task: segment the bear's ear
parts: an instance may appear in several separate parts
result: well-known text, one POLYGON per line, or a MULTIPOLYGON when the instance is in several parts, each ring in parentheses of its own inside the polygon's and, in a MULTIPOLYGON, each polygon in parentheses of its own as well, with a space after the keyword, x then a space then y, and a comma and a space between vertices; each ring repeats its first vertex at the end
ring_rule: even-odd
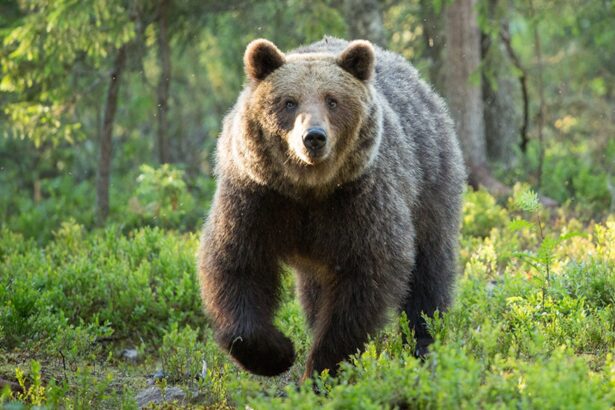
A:
POLYGON ((358 79, 362 81, 367 81, 372 77, 374 69, 375 54, 373 46, 369 41, 361 40, 356 40, 351 42, 339 56, 337 59, 337 64, 342 68, 353 75, 358 79))
POLYGON ((261 81, 274 71, 285 63, 285 55, 271 42, 264 39, 258 39, 251 42, 247 47, 244 56, 244 60, 245 72, 250 79, 257 81, 261 81))

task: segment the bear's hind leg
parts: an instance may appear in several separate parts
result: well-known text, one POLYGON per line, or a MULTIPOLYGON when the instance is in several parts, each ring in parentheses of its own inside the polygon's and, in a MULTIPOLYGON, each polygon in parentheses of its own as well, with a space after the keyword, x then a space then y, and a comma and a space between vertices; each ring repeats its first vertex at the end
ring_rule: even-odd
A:
POLYGON ((426 322, 422 315, 433 317, 435 311, 445 311, 451 302, 451 289, 454 279, 454 265, 433 255, 431 257, 419 248, 417 254, 416 264, 413 273, 411 288, 403 307, 408 319, 410 329, 414 331, 416 342, 416 348, 415 353, 418 358, 427 354, 429 345, 434 341, 428 331, 426 322))
POLYGON ((414 266, 410 286, 410 290, 402 307, 408 318, 410 329, 414 330, 416 342, 416 355, 422 358, 428 351, 428 346, 434 341, 428 330, 422 314, 432 318, 435 311, 444 311, 450 306, 456 273, 458 224, 458 207, 452 206, 442 214, 428 213, 424 216, 415 218, 423 224, 418 226, 416 242, 417 246, 414 266))
POLYGON ((302 306, 306 317, 307 323, 310 329, 313 330, 315 325, 317 312, 322 301, 320 301, 322 294, 322 288, 315 278, 309 274, 302 272, 297 272, 296 278, 299 297, 302 306))
POLYGON ((351 268, 340 270, 322 290, 318 300, 318 309, 314 319, 314 342, 306 363, 306 368, 303 379, 311 377, 314 372, 319 373, 328 368, 330 375, 335 375, 339 363, 361 350, 369 337, 379 330, 386 320, 388 311, 401 302, 401 295, 405 292, 406 286, 398 281, 399 277, 392 275, 381 274, 380 270, 386 268, 363 261, 358 263, 351 268))

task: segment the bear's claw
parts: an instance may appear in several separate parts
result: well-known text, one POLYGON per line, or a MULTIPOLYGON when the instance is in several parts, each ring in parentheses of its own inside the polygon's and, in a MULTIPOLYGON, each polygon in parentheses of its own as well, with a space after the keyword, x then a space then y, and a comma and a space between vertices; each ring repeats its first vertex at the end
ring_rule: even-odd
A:
POLYGON ((290 368, 294 362, 295 358, 295 352, 291 340, 276 329, 256 335, 244 336, 238 335, 231 340, 225 339, 221 344, 226 347, 230 354, 241 367, 252 373, 263 376, 276 376, 284 372, 290 368))

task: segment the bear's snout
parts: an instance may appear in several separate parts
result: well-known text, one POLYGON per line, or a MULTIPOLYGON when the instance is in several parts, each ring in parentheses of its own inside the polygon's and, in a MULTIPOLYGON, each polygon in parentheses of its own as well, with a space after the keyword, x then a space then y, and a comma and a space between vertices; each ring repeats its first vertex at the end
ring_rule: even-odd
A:
POLYGON ((313 127, 306 130, 303 136, 303 142, 305 146, 310 152, 313 155, 319 155, 326 144, 327 140, 327 136, 326 132, 323 128, 317 127, 313 127))

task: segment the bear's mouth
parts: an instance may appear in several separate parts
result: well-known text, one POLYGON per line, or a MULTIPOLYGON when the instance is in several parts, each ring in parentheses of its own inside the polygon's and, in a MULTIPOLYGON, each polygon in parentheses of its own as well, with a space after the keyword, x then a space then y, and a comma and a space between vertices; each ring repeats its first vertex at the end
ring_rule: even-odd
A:
POLYGON ((298 152, 293 152, 293 157, 298 160, 302 165, 310 167, 315 167, 321 164, 327 160, 329 155, 329 152, 320 151, 316 152, 311 151, 306 149, 303 149, 298 152))

